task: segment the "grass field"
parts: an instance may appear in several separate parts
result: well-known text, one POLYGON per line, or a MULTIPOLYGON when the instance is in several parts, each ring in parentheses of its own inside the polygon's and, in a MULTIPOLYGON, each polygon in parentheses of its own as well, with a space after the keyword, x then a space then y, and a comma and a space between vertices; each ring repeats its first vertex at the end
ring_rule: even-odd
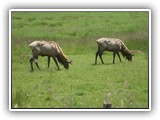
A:
POLYGON ((12 89, 11 93, 12 97, 12 108, 16 107, 21 108, 103 108, 103 100, 109 100, 112 104, 112 108, 148 108, 148 101, 149 103, 148 94, 148 48, 149 43, 148 41, 149 37, 148 30, 149 29, 148 12, 12 12, 12 32, 11 36, 12 40, 12 89), (39 57, 39 65, 41 69, 40 72, 34 65, 35 71, 30 73, 30 67, 29 60, 31 56, 31 50, 28 46, 28 44, 35 40, 54 40, 61 46, 65 54, 74 61, 69 70, 65 70, 60 64, 60 71, 58 71, 55 64, 52 60, 51 63, 50 68, 47 68, 47 57, 39 57), (123 58, 121 63, 116 55, 116 64, 112 64, 113 57, 111 52, 105 52, 103 56, 105 64, 102 65, 98 57, 98 64, 94 66, 95 54, 97 50, 97 45, 95 41, 101 37, 114 37, 122 39, 126 45, 135 55, 132 62, 129 62, 123 58))

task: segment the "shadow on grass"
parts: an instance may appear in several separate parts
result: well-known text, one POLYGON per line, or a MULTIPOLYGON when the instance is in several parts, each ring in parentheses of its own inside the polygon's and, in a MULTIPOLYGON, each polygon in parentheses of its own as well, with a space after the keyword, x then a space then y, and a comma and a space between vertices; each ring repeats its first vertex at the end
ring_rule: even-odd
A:
POLYGON ((90 65, 94 66, 107 65, 116 65, 112 63, 107 63, 101 64, 103 63, 99 63, 97 64, 93 63, 90 65))

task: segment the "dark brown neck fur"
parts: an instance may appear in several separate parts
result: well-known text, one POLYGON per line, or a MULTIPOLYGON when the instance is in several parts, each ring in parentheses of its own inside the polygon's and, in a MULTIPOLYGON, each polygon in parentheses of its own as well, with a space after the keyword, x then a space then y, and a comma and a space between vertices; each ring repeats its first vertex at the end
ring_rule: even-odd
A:
POLYGON ((122 49, 121 52, 123 56, 124 57, 130 55, 132 53, 126 48, 124 49, 122 49))
POLYGON ((67 63, 65 62, 68 62, 67 58, 61 54, 59 54, 56 56, 58 60, 61 64, 67 63))

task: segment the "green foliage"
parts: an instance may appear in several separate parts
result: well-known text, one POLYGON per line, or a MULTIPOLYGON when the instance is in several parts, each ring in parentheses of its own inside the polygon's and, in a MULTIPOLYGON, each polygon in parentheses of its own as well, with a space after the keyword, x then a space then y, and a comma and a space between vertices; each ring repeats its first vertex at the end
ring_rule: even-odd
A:
POLYGON ((104 99, 109 99, 112 103, 113 108, 148 108, 148 44, 148 12, 13 12, 12 15, 12 86, 12 107, 27 108, 102 108, 104 99), (30 70, 29 60, 31 55, 31 51, 28 47, 28 44, 35 40, 53 40, 59 43, 66 55, 74 61, 69 70, 66 70, 60 65, 61 70, 58 71, 54 62, 51 62, 51 67, 47 69, 47 57, 39 57, 39 65, 41 69, 40 72, 34 64, 34 70, 33 74, 30 70), (116 64, 112 64, 113 57, 111 52, 107 52, 104 53, 103 57, 106 64, 102 65, 98 57, 98 64, 94 66, 95 54, 97 50, 96 39, 102 37, 116 37, 122 39, 129 49, 134 52, 133 60, 131 63, 124 59, 123 58, 121 64, 116 56, 116 64))

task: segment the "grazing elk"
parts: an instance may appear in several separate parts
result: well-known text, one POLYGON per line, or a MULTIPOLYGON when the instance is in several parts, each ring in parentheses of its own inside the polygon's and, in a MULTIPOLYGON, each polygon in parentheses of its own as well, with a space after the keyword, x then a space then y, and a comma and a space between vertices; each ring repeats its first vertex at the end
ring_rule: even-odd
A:
POLYGON ((123 57, 126 57, 126 59, 130 60, 128 61, 132 61, 132 59, 133 53, 129 51, 129 50, 121 40, 116 38, 101 38, 96 41, 98 45, 98 49, 96 53, 95 64, 97 64, 97 60, 98 54, 103 65, 104 63, 102 57, 103 52, 106 50, 106 51, 110 51, 113 52, 113 65, 115 62, 115 55, 117 54, 119 58, 119 59, 121 63, 121 59, 119 53, 120 52, 122 53, 123 57))
POLYGON ((54 61, 55 62, 58 69, 59 70, 60 70, 57 60, 63 65, 65 69, 69 69, 69 63, 71 64, 72 61, 67 58, 60 47, 56 42, 50 41, 35 41, 30 44, 29 45, 29 46, 32 50, 32 57, 30 59, 31 71, 33 71, 33 62, 35 62, 35 63, 38 68, 39 69, 40 69, 38 63, 38 57, 39 55, 44 56, 48 56, 48 66, 49 68, 50 61, 50 57, 52 57, 54 61))

